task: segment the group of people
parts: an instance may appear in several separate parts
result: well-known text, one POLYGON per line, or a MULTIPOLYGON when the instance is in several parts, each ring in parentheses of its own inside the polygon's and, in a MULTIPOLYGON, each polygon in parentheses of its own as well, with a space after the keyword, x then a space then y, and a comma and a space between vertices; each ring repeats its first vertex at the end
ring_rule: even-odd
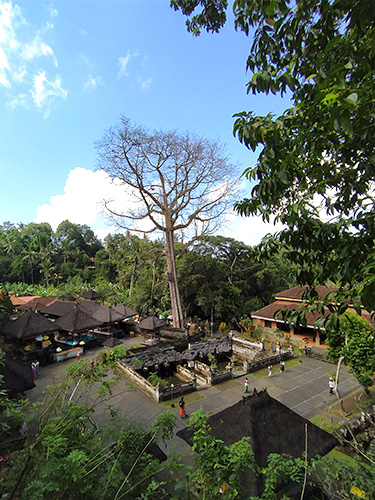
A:
MULTIPOLYGON (((285 370, 285 361, 281 360, 280 363, 280 373, 283 373, 285 370)), ((273 373, 273 365, 269 365, 268 368, 268 376, 271 377, 273 373)))

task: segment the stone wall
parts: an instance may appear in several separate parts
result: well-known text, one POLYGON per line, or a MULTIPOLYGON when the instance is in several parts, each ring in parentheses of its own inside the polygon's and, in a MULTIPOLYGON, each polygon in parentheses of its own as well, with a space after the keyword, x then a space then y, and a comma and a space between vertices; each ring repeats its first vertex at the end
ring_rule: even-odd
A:
POLYGON ((293 358, 293 355, 288 351, 284 351, 282 350, 280 355, 274 355, 263 359, 252 361, 244 361, 244 369, 247 373, 255 371, 269 366, 270 365, 275 365, 281 362, 279 361, 293 358))
POLYGON ((191 381, 176 385, 173 388, 169 387, 164 388, 159 385, 155 386, 151 385, 148 381, 129 366, 123 362, 119 362, 117 365, 118 369, 130 380, 145 393, 157 402, 159 402, 171 399, 193 391, 196 389, 196 381, 191 381))
POLYGON ((238 358, 244 360, 251 360, 258 354, 262 351, 262 343, 253 342, 233 335, 232 340, 232 354, 238 358))
POLYGON ((159 391, 159 385, 155 386, 151 385, 147 380, 126 364, 118 361, 117 367, 123 374, 145 393, 152 397, 155 401, 159 402, 160 398, 159 391))

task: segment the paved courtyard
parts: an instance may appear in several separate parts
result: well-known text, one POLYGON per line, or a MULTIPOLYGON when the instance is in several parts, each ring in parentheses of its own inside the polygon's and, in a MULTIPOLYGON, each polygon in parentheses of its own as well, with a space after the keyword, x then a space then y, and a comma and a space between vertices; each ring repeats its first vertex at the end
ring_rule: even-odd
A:
MULTIPOLYGON (((306 419, 318 414, 324 414, 335 421, 340 419, 330 414, 330 408, 337 403, 336 395, 329 395, 328 386, 328 379, 335 369, 335 365, 304 356, 301 361, 293 366, 288 367, 284 373, 280 373, 277 364, 274 368, 273 376, 269 378, 265 371, 247 375, 251 392, 255 387, 258 391, 267 388, 270 395, 306 419)), ((156 417, 167 410, 164 406, 154 401, 139 390, 125 378, 121 377, 120 381, 115 385, 110 403, 128 423, 141 423, 147 426, 153 423, 156 417)), ((245 374, 216 386, 203 388, 191 395, 186 396, 186 410, 189 415, 201 407, 209 415, 218 412, 238 402, 243 396, 245 374)), ((78 361, 74 359, 64 362, 42 367, 39 376, 36 380, 36 388, 29 391, 27 395, 32 402, 42 399, 45 388, 49 385, 58 383, 67 366, 78 361)), ((340 382, 340 393, 345 405, 345 399, 360 389, 358 382, 344 367, 341 371, 340 382)), ((188 452, 188 445, 176 436, 173 441, 174 450, 183 453, 188 452)), ((171 410, 177 417, 177 431, 186 425, 186 421, 182 421, 179 417, 179 410, 176 397, 175 405, 171 410)), ((103 348, 99 350, 89 351, 83 356, 90 359, 96 357, 103 348)), ((139 343, 139 339, 130 338, 123 341, 126 347, 139 343)), ((104 422, 102 412, 98 411, 96 418, 99 424, 104 422)), ((167 446, 170 450, 171 443, 167 446)))

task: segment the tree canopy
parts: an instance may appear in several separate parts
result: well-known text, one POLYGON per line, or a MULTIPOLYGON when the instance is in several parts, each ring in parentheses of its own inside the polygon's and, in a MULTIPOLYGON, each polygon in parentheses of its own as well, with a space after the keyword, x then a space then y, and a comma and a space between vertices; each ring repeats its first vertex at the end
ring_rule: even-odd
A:
POLYGON ((132 209, 120 210, 117 200, 105 200, 105 207, 111 218, 121 227, 146 233, 160 231, 165 239, 165 252, 167 264, 167 271, 174 326, 181 327, 183 323, 183 316, 179 292, 175 258, 175 237, 178 233, 183 240, 188 232, 188 241, 194 241, 203 235, 212 233, 218 228, 224 214, 232 207, 237 184, 236 168, 226 155, 224 146, 217 141, 209 140, 189 132, 179 133, 175 131, 149 131, 131 124, 129 119, 122 117, 117 125, 108 130, 97 144, 99 158, 98 167, 102 169, 113 179, 125 188, 124 197, 133 197, 132 209), (138 224, 146 220, 148 225, 138 224))
MULTIPOLYGON (((286 247, 292 260, 301 263, 299 277, 301 283, 313 285, 329 278, 334 279, 354 297, 353 287, 359 288, 358 294, 366 308, 373 312, 375 300, 375 278, 373 242, 375 237, 373 182, 375 170, 374 146, 375 142, 375 11, 372 0, 302 0, 295 2, 280 0, 236 0, 233 5, 236 28, 253 37, 246 67, 252 73, 246 89, 251 93, 288 93, 293 105, 281 115, 256 116, 250 111, 235 114, 234 133, 245 146, 254 151, 260 147, 257 164, 245 172, 249 180, 255 183, 249 197, 236 204, 237 208, 242 215, 261 214, 266 221, 273 215, 288 226, 280 235, 280 240, 286 247)), ((201 28, 216 32, 226 21, 227 1, 172 0, 171 5, 189 16, 188 29, 198 35, 201 28)))

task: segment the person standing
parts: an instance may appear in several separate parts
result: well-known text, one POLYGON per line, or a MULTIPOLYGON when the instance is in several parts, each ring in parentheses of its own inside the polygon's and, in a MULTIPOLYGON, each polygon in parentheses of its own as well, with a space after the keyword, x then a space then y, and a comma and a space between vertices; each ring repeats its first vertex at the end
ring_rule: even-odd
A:
POLYGON ((329 380, 329 393, 330 395, 334 393, 335 385, 335 383, 332 377, 330 377, 329 380))
POLYGON ((274 345, 273 341, 271 341, 270 346, 271 353, 273 353, 274 349, 274 345))
POLYGON ((244 392, 247 393, 248 393, 249 387, 249 382, 248 378, 245 378, 244 383, 244 392))
POLYGON ((268 368, 268 376, 271 377, 272 377, 272 365, 269 365, 268 368))
POLYGON ((36 372, 36 376, 40 375, 39 374, 39 366, 40 364, 38 360, 35 361, 36 372))
POLYGON ((36 370, 36 362, 34 361, 31 362, 31 366, 32 374, 33 378, 36 378, 37 375, 36 370))
POLYGON ((285 370, 285 363, 282 359, 280 362, 280 373, 283 373, 285 370))

